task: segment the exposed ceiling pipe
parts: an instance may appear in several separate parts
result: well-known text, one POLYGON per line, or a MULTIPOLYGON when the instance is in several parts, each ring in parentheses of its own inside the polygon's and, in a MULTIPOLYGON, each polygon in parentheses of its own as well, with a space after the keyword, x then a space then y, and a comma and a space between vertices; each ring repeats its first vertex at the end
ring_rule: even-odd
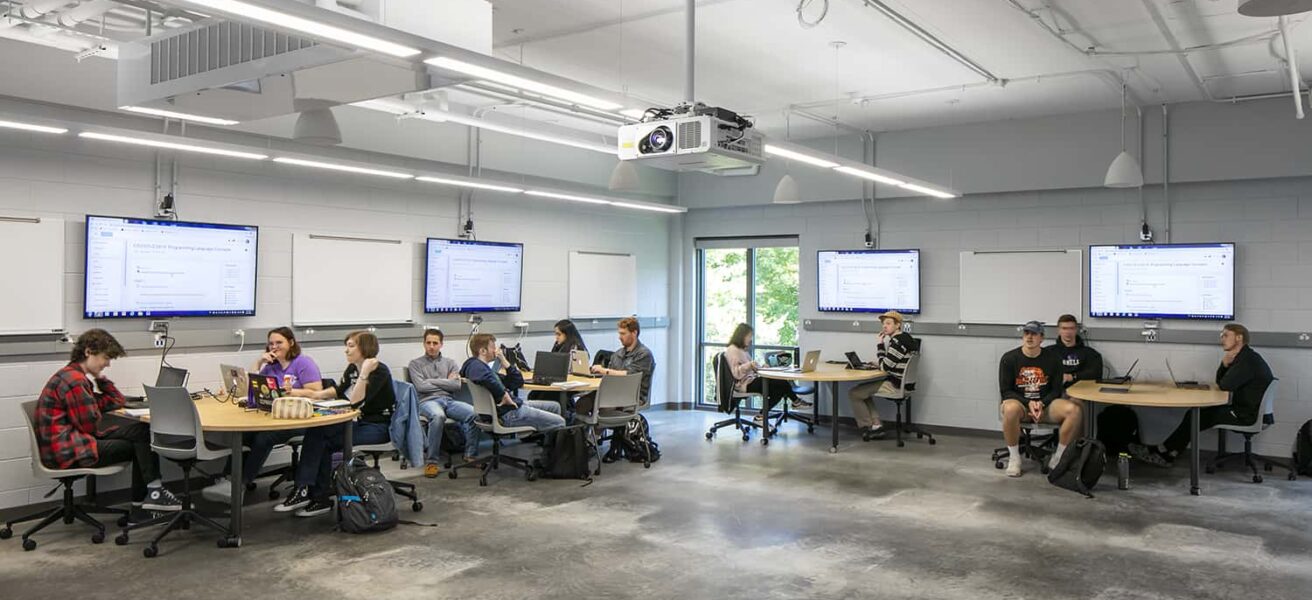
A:
POLYGON ((1289 72, 1292 95, 1296 110, 1296 119, 1304 119, 1304 112, 1301 93, 1301 78, 1298 67, 1296 53, 1289 35, 1286 16, 1278 16, 1278 22, 1284 46, 1289 72))
POLYGON ((688 104, 696 103, 695 88, 695 26, 696 0, 685 0, 685 26, 686 30, 685 47, 685 79, 684 102, 688 104))
POLYGON ((1204 98, 1210 101, 1215 101, 1206 85, 1193 67, 1187 54, 1181 52, 1182 47, 1168 26, 1153 0, 1141 0, 1142 4, 1170 49, 1177 52, 1176 57, 1184 70, 1204 98))
POLYGON ((64 27, 73 27, 83 22, 100 16, 120 6, 113 0, 91 0, 68 10, 60 11, 57 17, 57 22, 64 27))
POLYGON ((930 45, 948 57, 992 83, 999 83, 1003 80, 961 53, 926 30, 888 6, 879 0, 863 0, 865 6, 878 11, 894 22, 930 45))
POLYGON ((23 4, 20 11, 23 16, 30 19, 35 19, 68 5, 78 3, 73 0, 37 0, 23 4))
MULTIPOLYGON (((853 103, 858 104, 932 94, 983 88, 993 88, 997 85, 989 82, 977 82, 967 84, 920 89, 865 96, 847 97, 796 104, 791 106, 800 109, 808 109, 853 103)), ((1046 80, 1073 77, 1094 77, 1100 80, 1114 82, 1116 93, 1120 95, 1120 75, 1116 71, 1109 69, 1089 69, 1082 70, 1043 74, 1002 80, 1006 86, 1022 83, 1037 83, 1046 80)), ((1128 97, 1131 103, 1137 106, 1142 102, 1130 89, 1128 97)))

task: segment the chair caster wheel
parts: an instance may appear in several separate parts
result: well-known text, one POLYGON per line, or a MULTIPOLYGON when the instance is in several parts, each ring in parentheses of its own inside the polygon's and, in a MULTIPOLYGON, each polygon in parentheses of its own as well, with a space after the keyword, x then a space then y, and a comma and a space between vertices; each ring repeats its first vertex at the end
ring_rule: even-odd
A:
POLYGON ((1045 464, 1043 464, 1040 468, 1040 473, 1045 475, 1049 473, 1050 471, 1049 467, 1045 464))
POLYGON ((1204 468, 1205 472, 1205 473, 1211 475, 1211 474, 1215 474, 1216 470, 1216 468, 1211 466, 1208 466, 1204 468))
POLYGON ((1263 482, 1263 477, 1260 475, 1254 475, 1252 478, 1252 482, 1256 484, 1259 484, 1263 482))
POLYGON ((448 478, 453 480, 457 479, 458 475, 456 470, 451 470, 449 471, 448 472, 448 478))
POLYGON ((92 544, 99 544, 103 543, 105 539, 105 535, 104 531, 100 531, 92 535, 91 540, 92 544))
POLYGON ((900 448, 905 446, 905 442, 900 440, 898 440, 896 445, 900 448))
POLYGON ((35 549, 37 545, 36 541, 31 539, 24 539, 22 542, 22 547, 24 551, 31 551, 35 549))
POLYGON ((526 472, 525 477, 526 481, 536 481, 537 477, 536 473, 531 470, 526 472))
POLYGON ((829 453, 832 454, 836 454, 838 450, 837 447, 830 447, 829 449, 829 453))
POLYGON ((815 428, 812 426, 808 426, 807 430, 808 434, 812 434, 815 432, 815 428))
POLYGON ((411 507, 413 512, 421 512, 423 508, 422 502, 417 501, 412 503, 411 507))
POLYGON ((252 482, 245 484, 245 488, 246 492, 253 492, 256 488, 257 487, 256 483, 252 482))
POLYGON ((129 542, 129 538, 127 534, 119 534, 114 540, 114 544, 121 546, 125 545, 129 542))
POLYGON ((268 498, 271 500, 275 500, 279 498, 281 494, 278 490, 271 489, 268 493, 268 498))
POLYGON ((0 539, 8 539, 12 537, 12 530, 10 527, 6 527, 0 530, 0 539))
POLYGON ((485 487, 488 485, 486 479, 480 479, 479 484, 480 487, 485 487))
POLYGON ((1292 472, 1288 474, 1287 479, 1289 481, 1294 481, 1298 480, 1296 474, 1292 472))
POLYGON ((994 468, 1000 470, 1004 468, 1005 466, 1003 461, 999 460, 998 460, 994 462, 994 468))
POLYGON ((158 549, 156 545, 152 544, 143 549, 143 556, 146 558, 155 558, 158 554, 158 549))
POLYGON ((126 527, 129 523, 128 517, 125 515, 119 517, 116 522, 118 527, 126 527))
POLYGON ((769 438, 762 438, 760 443, 764 446, 768 446, 769 444, 769 438))
POLYGON ((923 439, 923 434, 917 433, 916 435, 917 439, 923 439))
POLYGON ((1269 464, 1265 464, 1263 469, 1267 472, 1272 472, 1273 470, 1273 465, 1269 464))
POLYGON ((711 432, 707 432, 706 434, 705 432, 705 439, 709 441, 713 439, 714 435, 715 434, 711 432))
POLYGON ((748 442, 750 438, 749 434, 745 433, 742 436, 742 441, 744 442, 748 442))
POLYGON ((936 441, 933 437, 929 438, 928 444, 932 446, 932 445, 936 445, 936 441))
MULTIPOLYGON (((651 468, 651 463, 649 462, 644 462, 644 468, 647 469, 651 468)), ((1291 477, 1292 479, 1292 474, 1291 477)))

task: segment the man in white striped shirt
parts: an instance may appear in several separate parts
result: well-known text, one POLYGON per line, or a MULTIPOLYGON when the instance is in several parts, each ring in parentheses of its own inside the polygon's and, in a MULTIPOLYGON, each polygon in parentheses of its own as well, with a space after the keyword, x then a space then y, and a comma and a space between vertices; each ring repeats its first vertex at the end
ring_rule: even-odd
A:
POLYGON ((888 311, 879 316, 882 328, 878 337, 876 365, 889 374, 886 379, 856 386, 849 393, 853 414, 865 441, 884 439, 889 432, 880 419, 873 396, 894 397, 898 395, 903 375, 911 354, 918 346, 918 342, 910 335, 902 331, 903 317, 898 311, 888 311))

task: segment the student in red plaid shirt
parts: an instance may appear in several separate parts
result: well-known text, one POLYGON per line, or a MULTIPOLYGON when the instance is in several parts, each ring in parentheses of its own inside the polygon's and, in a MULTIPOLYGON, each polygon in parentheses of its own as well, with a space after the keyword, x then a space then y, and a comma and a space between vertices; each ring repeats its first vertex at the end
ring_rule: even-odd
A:
POLYGON ((122 408, 126 399, 104 374, 112 360, 125 355, 125 351, 113 336, 101 329, 92 329, 80 335, 72 350, 69 364, 55 373, 44 387, 35 410, 40 458, 46 466, 59 469, 97 467, 132 461, 132 498, 134 507, 152 511, 176 511, 181 509, 181 502, 162 485, 158 456, 151 452, 149 426, 144 423, 104 417, 107 412, 122 408))

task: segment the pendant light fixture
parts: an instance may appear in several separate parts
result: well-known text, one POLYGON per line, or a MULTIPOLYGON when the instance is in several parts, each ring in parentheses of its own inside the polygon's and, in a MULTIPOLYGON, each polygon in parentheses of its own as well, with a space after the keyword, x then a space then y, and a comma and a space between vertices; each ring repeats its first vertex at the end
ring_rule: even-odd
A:
POLYGON ((1122 80, 1121 109, 1121 151, 1112 162, 1106 174, 1104 181, 1104 186, 1110 188, 1137 188, 1143 186, 1143 175, 1137 161, 1126 151, 1125 134, 1125 108, 1127 88, 1124 80, 1122 80))
MULTIPOLYGON (((790 174, 786 173, 778 183, 774 192, 772 200, 772 204, 801 204, 799 185, 790 174)), ((790 113, 785 113, 786 127, 786 139, 791 141, 790 113)), ((788 164, 791 165, 791 159, 788 164)))

